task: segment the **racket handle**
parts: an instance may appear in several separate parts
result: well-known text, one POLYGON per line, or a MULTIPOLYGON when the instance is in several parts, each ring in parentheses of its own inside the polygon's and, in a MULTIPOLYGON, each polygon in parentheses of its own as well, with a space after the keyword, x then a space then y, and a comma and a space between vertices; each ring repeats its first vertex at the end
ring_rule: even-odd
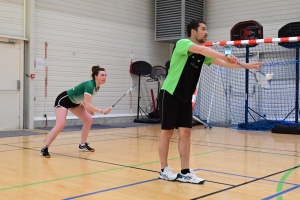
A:
MULTIPOLYGON (((226 57, 231 60, 232 58, 233 57, 229 54, 225 54, 226 57)), ((237 64, 241 65, 238 61, 237 64)), ((242 67, 246 68, 243 66, 242 66, 242 67)))
POLYGON ((232 58, 230 54, 225 54, 225 56, 229 59, 231 59, 232 58))
MULTIPOLYGON (((232 58, 230 54, 225 54, 228 59, 231 59, 232 58)), ((237 64, 246 69, 247 69, 247 68, 243 66, 239 61, 237 64)))
MULTIPOLYGON (((114 105, 109 108, 111 110, 112 109, 114 105)), ((106 115, 106 113, 102 113, 105 115, 106 115)))
MULTIPOLYGON (((254 73, 244 66, 239 62, 237 64, 243 68, 247 70, 254 75, 256 75, 254 73)), ((230 54, 225 54, 228 59, 231 59, 232 58, 230 54)))

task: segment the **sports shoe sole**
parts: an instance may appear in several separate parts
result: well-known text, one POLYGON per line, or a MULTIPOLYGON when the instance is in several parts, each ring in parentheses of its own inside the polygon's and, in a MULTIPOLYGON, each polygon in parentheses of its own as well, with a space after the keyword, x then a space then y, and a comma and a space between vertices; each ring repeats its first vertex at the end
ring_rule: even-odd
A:
POLYGON ((43 156, 40 152, 40 156, 43 158, 50 158, 52 156, 48 155, 50 156, 43 156))
POLYGON ((90 152, 94 152, 96 150, 92 150, 82 149, 78 149, 79 151, 90 152))
POLYGON ((182 181, 178 179, 178 181, 182 183, 186 183, 199 184, 204 184, 205 180, 198 182, 200 183, 195 183, 187 181, 182 181))
POLYGON ((167 179, 159 175, 158 178, 163 180, 172 181, 176 181, 176 179, 178 178, 178 174, 175 179, 171 180, 173 179, 167 179))

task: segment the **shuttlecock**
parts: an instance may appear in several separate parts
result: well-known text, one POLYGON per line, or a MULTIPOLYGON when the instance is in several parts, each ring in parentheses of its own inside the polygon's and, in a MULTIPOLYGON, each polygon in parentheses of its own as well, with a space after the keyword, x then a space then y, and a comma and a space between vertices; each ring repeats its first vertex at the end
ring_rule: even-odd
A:
POLYGON ((271 80, 274 74, 266 74, 266 76, 267 80, 271 80))

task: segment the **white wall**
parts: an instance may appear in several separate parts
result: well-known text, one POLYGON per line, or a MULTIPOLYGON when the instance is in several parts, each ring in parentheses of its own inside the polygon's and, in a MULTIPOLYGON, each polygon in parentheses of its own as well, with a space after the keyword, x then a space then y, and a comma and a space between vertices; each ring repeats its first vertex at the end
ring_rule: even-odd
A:
POLYGON ((244 0, 229 0, 225 1, 221 0, 207 0, 205 4, 205 21, 206 21, 209 33, 208 36, 208 41, 212 41, 216 42, 219 41, 230 40, 230 31, 233 26, 239 22, 242 21, 254 20, 258 22, 263 26, 264 34, 264 38, 278 38, 278 30, 287 23, 300 21, 300 15, 299 11, 300 5, 300 1, 296 0, 250 0, 252 1, 244 0))
POLYGON ((23 96, 24 86, 23 81, 24 73, 24 40, 26 41, 25 35, 24 10, 24 4, 23 0, 0 0, 0 42, 1 50, 0 79, 2 83, 0 87, 0 95, 1 109, 0 118, 0 130, 18 129, 23 127, 23 96), (19 82, 19 86, 17 89, 17 82, 19 82))
POLYGON ((0 35, 24 37, 24 11, 23 0, 0 0, 0 35))
MULTIPOLYGON (((43 58, 45 49, 44 44, 46 40, 48 43, 48 62, 49 74, 47 106, 49 119, 54 118, 53 105, 56 97, 60 92, 70 89, 83 81, 90 80, 91 66, 99 64, 106 69, 108 76, 106 84, 102 86, 98 94, 93 101, 95 105, 101 108, 109 107, 125 93, 129 88, 129 71, 130 55, 133 50, 134 56, 134 61, 143 60, 149 62, 152 66, 159 65, 164 66, 165 62, 169 59, 169 44, 154 42, 154 1, 150 0, 138 1, 140 0, 122 1, 117 0, 103 1, 93 0, 72 2, 68 1, 55 0, 51 1, 45 0, 36 0, 36 24, 35 57, 39 58, 43 58)), ((45 68, 36 69, 35 90, 35 120, 42 120, 45 112, 45 68)), ((157 83, 145 83, 146 78, 142 78, 141 101, 141 105, 144 110, 151 101, 150 94, 150 88, 157 90, 157 83)), ((110 116, 119 115, 127 116, 130 114, 129 105, 129 97, 125 97, 113 110, 110 116)), ((134 90, 133 101, 133 114, 136 114, 137 102, 137 86, 134 90)), ((138 83, 138 78, 133 74, 133 83, 138 83)))
MULTIPOLYGON (((47 114, 54 119, 53 104, 57 95, 64 90, 69 89, 90 78, 90 70, 93 65, 98 64, 107 69, 108 81, 100 90, 99 94, 94 100, 95 105, 103 108, 109 106, 119 98, 129 87, 129 78, 128 73, 131 50, 134 52, 134 61, 144 60, 153 65, 163 65, 169 60, 173 45, 162 43, 154 42, 154 0, 128 0, 124 1, 112 0, 108 1, 90 0, 81 1, 59 0, 35 0, 35 24, 30 30, 34 30, 34 49, 36 58, 44 58, 44 41, 49 43, 48 52, 49 79, 47 105, 47 114)), ((243 0, 230 0, 226 1, 216 0, 207 0, 205 6, 205 18, 209 31, 208 41, 230 40, 229 31, 238 21, 255 20, 261 23, 264 28, 264 37, 277 37, 278 31, 281 27, 290 22, 299 21, 299 13, 300 1, 296 0, 266 0, 262 1, 256 0, 249 1, 243 0)), ((0 0, 0 35, 7 35, 21 37, 25 37, 24 0, 0 0)), ((45 76, 45 68, 35 69, 34 90, 35 101, 34 106, 34 114, 35 120, 42 120, 45 112, 44 96, 45 88, 44 80, 45 76)), ((141 96, 143 109, 150 103, 150 88, 157 89, 156 83, 146 83, 143 77, 141 96)), ((115 115, 128 116, 130 112, 129 107, 129 97, 125 97, 113 111, 111 116, 115 115)), ((134 89, 133 113, 136 114, 137 94, 137 88, 134 89)), ((138 79, 135 75, 132 82, 136 83, 138 79)))

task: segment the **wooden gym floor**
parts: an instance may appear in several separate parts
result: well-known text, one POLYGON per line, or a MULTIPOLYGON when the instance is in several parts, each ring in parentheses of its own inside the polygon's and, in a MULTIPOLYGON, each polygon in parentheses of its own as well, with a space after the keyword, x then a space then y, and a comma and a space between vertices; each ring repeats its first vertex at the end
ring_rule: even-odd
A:
MULTIPOLYGON (((200 126, 193 127, 192 132, 191 166, 198 176, 207 180, 204 185, 165 181, 157 179, 160 166, 157 147, 160 131, 159 126, 91 130, 89 138, 90 145, 96 149, 95 153, 78 152, 78 143, 80 139, 80 132, 61 132, 49 150, 52 157, 48 159, 39 157, 39 151, 44 143, 47 134, 0 138, 0 155, 1 159, 0 166, 1 173, 0 186, 0 200, 77 199, 89 199, 93 200, 104 199, 124 199, 135 200, 161 199, 166 200, 185 199, 226 200, 254 200, 259 199, 300 200, 300 149, 300 135, 274 134, 267 132, 240 131, 233 129, 215 127, 209 131, 200 126)), ((180 160, 177 148, 178 135, 176 130, 170 143, 169 164, 175 173, 180 171, 180 160)))

